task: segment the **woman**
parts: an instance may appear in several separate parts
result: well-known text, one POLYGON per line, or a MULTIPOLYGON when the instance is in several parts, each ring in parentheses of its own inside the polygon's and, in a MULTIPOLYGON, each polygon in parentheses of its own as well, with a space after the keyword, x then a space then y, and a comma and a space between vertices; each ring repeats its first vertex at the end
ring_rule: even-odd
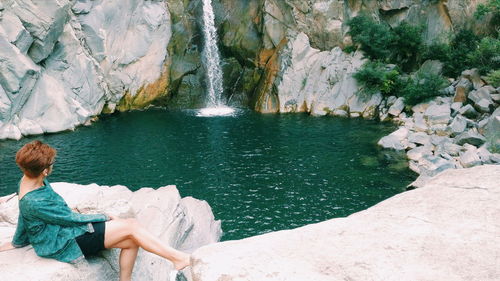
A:
POLYGON ((0 246, 0 251, 21 247, 31 244, 38 255, 42 257, 53 258, 63 262, 74 262, 80 258, 92 256, 104 249, 117 248, 121 249, 119 260, 120 268, 120 281, 131 280, 132 271, 139 247, 169 260, 173 263, 176 270, 180 270, 189 265, 190 256, 166 245, 160 240, 138 224, 135 219, 121 219, 101 214, 81 214, 73 212, 67 205, 63 198, 54 192, 46 178, 52 172, 56 151, 52 147, 39 141, 34 141, 23 146, 16 154, 16 162, 24 174, 20 182, 18 195, 20 212, 16 231, 12 241, 0 246))

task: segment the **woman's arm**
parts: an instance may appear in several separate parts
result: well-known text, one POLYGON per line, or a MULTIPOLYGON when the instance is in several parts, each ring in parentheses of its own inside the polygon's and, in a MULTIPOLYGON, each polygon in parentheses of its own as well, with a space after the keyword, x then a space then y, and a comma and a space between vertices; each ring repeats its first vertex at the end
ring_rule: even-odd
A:
POLYGON ((77 226, 83 223, 94 222, 103 222, 108 220, 107 216, 103 214, 81 214, 72 212, 66 205, 63 205, 56 201, 52 200, 43 199, 41 200, 33 200, 29 207, 29 216, 31 216, 41 220, 49 224, 61 225, 66 226, 77 226))
POLYGON ((12 247, 18 248, 26 246, 30 244, 28 237, 24 224, 24 220, 22 218, 21 214, 19 214, 17 227, 13 238, 11 243, 10 243, 12 247))

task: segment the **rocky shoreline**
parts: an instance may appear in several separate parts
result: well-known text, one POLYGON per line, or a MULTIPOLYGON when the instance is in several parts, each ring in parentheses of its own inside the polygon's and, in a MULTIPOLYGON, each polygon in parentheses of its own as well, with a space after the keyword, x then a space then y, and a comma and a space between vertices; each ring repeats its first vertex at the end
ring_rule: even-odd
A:
POLYGON ((404 111, 404 98, 390 97, 382 103, 379 109, 380 119, 385 120, 391 119, 400 124, 399 128, 394 132, 382 138, 378 143, 382 147, 406 152, 410 169, 419 174, 419 178, 411 185, 415 187, 420 187, 431 177, 447 169, 466 168, 486 164, 500 164, 500 88, 496 89, 485 83, 476 70, 465 70, 461 76, 448 87, 443 90, 444 96, 438 97, 429 102, 419 104, 411 108, 412 115, 408 116, 404 111))
MULTIPOLYGON (((114 186, 82 185, 67 183, 52 183, 53 188, 67 201, 69 206, 85 213, 108 213, 124 218, 135 217, 144 226, 171 246, 184 251, 191 252, 202 246, 219 241, 222 234, 220 221, 215 220, 211 209, 207 202, 188 197, 181 198, 175 186, 167 186, 156 189, 148 188, 143 188, 133 192, 124 186, 114 186)), ((119 250, 115 249, 104 251, 102 256, 88 260, 84 260, 74 265, 38 257, 31 246, 0 253, 0 269, 2 280, 50 280, 54 281, 85 280, 118 280, 118 260, 119 250)), ((173 268, 172 263, 140 249, 133 274, 133 280, 169 280, 169 273, 173 268)), ((0 203, 0 242, 10 241, 14 233, 18 215, 18 200, 15 194, 0 198, 9 200, 4 203, 0 203)), ((189 270, 184 273, 189 277, 189 270)))

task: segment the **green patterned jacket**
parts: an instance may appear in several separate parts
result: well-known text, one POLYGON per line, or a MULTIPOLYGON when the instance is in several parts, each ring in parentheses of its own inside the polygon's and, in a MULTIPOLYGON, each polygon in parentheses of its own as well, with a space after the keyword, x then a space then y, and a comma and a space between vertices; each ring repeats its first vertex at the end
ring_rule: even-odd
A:
POLYGON ((42 257, 51 258, 64 262, 73 262, 84 255, 75 240, 75 238, 87 232, 93 232, 93 228, 87 224, 93 222, 103 222, 108 219, 106 215, 100 214, 81 214, 73 212, 68 206, 62 197, 54 191, 47 180, 44 180, 44 186, 29 192, 24 195, 19 202, 19 215, 17 228, 12 241, 13 247, 23 247, 31 244, 37 254, 42 257))

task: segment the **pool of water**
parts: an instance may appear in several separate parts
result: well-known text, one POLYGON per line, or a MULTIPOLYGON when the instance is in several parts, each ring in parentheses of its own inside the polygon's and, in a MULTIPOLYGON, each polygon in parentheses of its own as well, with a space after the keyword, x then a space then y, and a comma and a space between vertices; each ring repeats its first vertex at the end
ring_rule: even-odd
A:
POLYGON ((79 127, 76 131, 25 138, 20 141, 0 141, 0 196, 14 192, 21 174, 14 162, 15 152, 27 142, 37 139, 47 142, 58 150, 54 173, 48 179, 53 182, 62 181, 84 184, 95 183, 102 185, 124 184, 133 190, 143 187, 159 187, 175 183, 182 196, 190 196, 208 201, 214 212, 216 219, 222 220, 223 240, 236 239, 277 230, 292 228, 337 217, 341 217, 366 208, 405 190, 405 186, 415 178, 405 165, 406 161, 378 149, 376 143, 380 137, 394 130, 394 125, 358 119, 318 118, 298 114, 280 115, 265 115, 239 109, 234 116, 201 117, 194 111, 168 111, 160 109, 106 115, 90 127, 79 127))

